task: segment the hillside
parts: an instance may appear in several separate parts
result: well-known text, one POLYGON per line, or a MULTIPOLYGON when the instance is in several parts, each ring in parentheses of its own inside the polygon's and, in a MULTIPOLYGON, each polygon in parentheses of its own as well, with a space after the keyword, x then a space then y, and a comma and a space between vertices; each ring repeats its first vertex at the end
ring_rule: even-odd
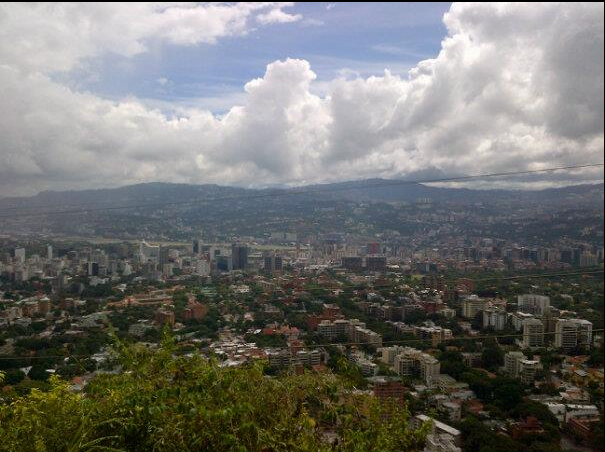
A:
POLYGON ((188 240, 201 228, 206 234, 227 238, 239 235, 262 237, 274 231, 287 230, 301 234, 328 233, 338 231, 365 235, 380 233, 389 230, 408 236, 441 225, 432 218, 450 221, 453 212, 460 220, 458 228, 466 231, 471 225, 462 218, 474 217, 477 226, 472 233, 491 234, 494 227, 510 235, 510 218, 518 218, 524 225, 535 216, 540 223, 536 225, 538 239, 554 225, 549 221, 556 221, 559 227, 568 227, 550 215, 564 215, 576 235, 578 225, 589 231, 596 230, 595 240, 599 240, 598 233, 603 210, 603 184, 574 186, 538 191, 473 190, 435 187, 384 180, 367 181, 311 186, 293 189, 267 189, 259 190, 209 185, 150 183, 111 189, 57 192, 44 192, 32 197, 0 199, 0 226, 6 233, 52 235, 117 237, 128 239, 148 238, 154 240, 173 239, 188 240), (432 217, 425 216, 427 207, 431 209, 432 217))
POLYGON ((45 208, 56 209, 66 207, 100 207, 150 203, 175 202, 190 200, 211 200, 217 198, 237 198, 256 197, 267 199, 267 205, 279 196, 290 195, 303 191, 305 197, 336 200, 361 200, 373 202, 413 202, 419 199, 430 199, 437 202, 454 201, 462 203, 471 203, 491 201, 555 202, 559 203, 581 199, 589 203, 603 202, 603 184, 588 184, 538 190, 474 190, 463 188, 450 188, 436 187, 396 180, 372 179, 359 181, 305 186, 289 189, 250 189, 209 184, 199 185, 163 183, 146 183, 114 188, 74 191, 46 191, 30 197, 0 198, 0 209, 12 208, 17 210, 35 208, 45 208))

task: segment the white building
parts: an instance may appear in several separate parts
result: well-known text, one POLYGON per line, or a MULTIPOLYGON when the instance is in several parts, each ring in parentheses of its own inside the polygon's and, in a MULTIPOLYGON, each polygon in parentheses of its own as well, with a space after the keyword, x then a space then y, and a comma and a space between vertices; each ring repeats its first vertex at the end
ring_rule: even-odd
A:
POLYGON ((528 319, 523 322, 523 346, 530 348, 538 347, 542 347, 544 343, 544 326, 542 322, 538 319, 528 319))
POLYGON ((543 316, 547 314, 550 307, 550 299, 548 296, 531 294, 524 294, 518 296, 518 307, 519 311, 531 314, 538 316, 543 316))
POLYGON ((489 308, 483 311, 483 320, 482 325, 484 329, 490 327, 497 331, 503 330, 506 328, 507 322, 508 317, 506 312, 502 308, 492 307, 494 308, 489 308))
POLYGON ((480 298, 476 295, 470 295, 470 296, 462 300, 461 307, 462 305, 462 317, 469 319, 473 319, 478 313, 486 309, 488 305, 488 301, 484 299, 480 298))
POLYGON ((26 259, 26 252, 25 248, 17 248, 14 250, 14 254, 16 261, 20 264, 24 264, 26 259))
POLYGON ((512 377, 517 377, 519 374, 520 361, 526 359, 526 356, 522 352, 518 351, 510 351, 505 354, 504 360, 504 364, 505 370, 508 375, 512 377))
POLYGON ((575 319, 559 319, 556 324, 555 329, 555 347, 567 350, 572 350, 578 345, 578 325, 575 321, 575 319))
POLYGON ((537 370, 541 369, 541 365, 539 361, 523 359, 519 361, 519 371, 518 376, 523 383, 527 385, 531 385, 535 381, 537 370))
POLYGON ((523 329, 523 322, 530 319, 534 318, 535 317, 531 314, 525 313, 518 311, 511 315, 511 322, 516 331, 522 331, 523 329))

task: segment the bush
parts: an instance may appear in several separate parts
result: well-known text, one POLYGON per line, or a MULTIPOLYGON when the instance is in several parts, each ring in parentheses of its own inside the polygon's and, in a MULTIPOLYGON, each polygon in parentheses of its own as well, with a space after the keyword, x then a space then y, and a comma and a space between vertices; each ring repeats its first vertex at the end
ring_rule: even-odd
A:
POLYGON ((172 344, 165 343, 159 351, 151 351, 138 346, 119 346, 123 373, 99 375, 86 387, 85 394, 71 393, 67 384, 55 376, 50 377, 51 388, 48 392, 32 389, 30 394, 0 408, 0 450, 82 451, 86 450, 231 451, 294 451, 349 450, 411 451, 421 449, 428 426, 418 431, 410 431, 408 427, 409 412, 404 408, 395 411, 383 409, 371 396, 355 393, 337 376, 330 374, 287 375, 277 378, 264 376, 261 364, 238 368, 222 368, 215 362, 199 357, 174 357, 172 344), (324 439, 323 432, 334 432, 339 440, 331 446, 324 439))

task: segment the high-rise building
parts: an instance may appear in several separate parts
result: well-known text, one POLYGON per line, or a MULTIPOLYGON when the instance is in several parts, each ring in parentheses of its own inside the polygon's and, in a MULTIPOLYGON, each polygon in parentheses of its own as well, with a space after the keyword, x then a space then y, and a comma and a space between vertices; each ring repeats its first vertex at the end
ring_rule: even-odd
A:
POLYGON ((478 313, 486 309, 488 304, 488 301, 475 295, 470 295, 462 300, 462 317, 469 319, 473 319, 478 313))
POLYGON ((524 347, 532 348, 535 347, 542 347, 544 343, 544 326, 542 322, 538 319, 533 318, 523 321, 523 343, 524 347))
POLYGON ((380 377, 374 381, 373 392, 375 397, 382 402, 391 401, 395 401, 402 405, 405 403, 405 398, 406 388, 401 382, 394 379, 389 379, 386 377, 380 377))
POLYGON ((482 324, 483 328, 493 327, 497 332, 506 328, 508 318, 507 313, 503 309, 494 307, 495 308, 489 308, 483 311, 483 322, 482 324))
POLYGON ((420 359, 420 375, 423 380, 427 383, 431 383, 434 378, 440 374, 440 363, 438 359, 430 355, 423 353, 420 359))
POLYGON ((540 361, 523 359, 519 361, 519 367, 518 376, 524 384, 529 385, 533 384, 536 376, 537 370, 541 368, 540 361))
POLYGON ((88 265, 88 275, 91 276, 99 276, 99 263, 95 262, 89 262, 88 265))
POLYGON ((26 252, 25 248, 16 248, 14 251, 14 256, 17 261, 17 262, 22 264, 25 263, 26 256, 26 252))
POLYGON ((233 270, 245 270, 248 266, 248 249, 246 245, 232 244, 232 256, 233 270))
POLYGON ((48 260, 52 260, 53 258, 53 249, 52 245, 48 244, 47 247, 47 258, 48 260))
POLYGON ((210 273, 210 264, 208 261, 204 260, 199 260, 196 265, 196 274, 197 274, 201 276, 208 276, 210 273))
POLYGON ((216 268, 220 271, 231 271, 235 268, 233 268, 233 263, 232 256, 222 255, 217 255, 215 259, 216 264, 216 268))
POLYGON ((161 326, 168 324, 171 328, 175 323, 175 315, 173 311, 161 308, 156 311, 155 316, 155 323, 161 326))
POLYGON ((200 237, 200 239, 196 239, 192 241, 192 253, 195 255, 201 254, 203 251, 203 241, 200 237))
POLYGON ((164 265, 169 263, 169 248, 165 246, 160 246, 159 251, 159 255, 158 257, 160 266, 163 267, 164 265))
POLYGON ((275 271, 282 271, 283 269, 283 260, 282 256, 280 256, 276 255, 275 257, 274 255, 274 267, 275 271))
POLYGON ((593 325, 590 321, 582 319, 574 319, 575 324, 576 323, 578 331, 578 345, 591 345, 592 341, 592 333, 593 325))
POLYGON ((518 351, 510 351, 505 354, 504 361, 504 365, 505 371, 509 376, 513 377, 517 377, 519 373, 520 363, 521 360, 525 360, 526 356, 522 352, 518 351))
POLYGON ((518 311, 531 314, 538 316, 543 316, 547 314, 550 307, 550 299, 548 296, 531 294, 524 294, 518 296, 518 311))
POLYGON ((159 259, 160 247, 156 245, 150 245, 144 240, 139 243, 139 252, 142 262, 145 262, 151 259, 159 259))
POLYGON ((343 257, 341 261, 341 266, 346 269, 357 272, 361 272, 363 269, 363 261, 362 257, 350 256, 352 257, 343 257))
MULTIPOLYGON (((399 376, 406 377, 419 377, 427 383, 431 383, 434 378, 440 374, 440 364, 439 360, 432 356, 419 350, 409 347, 401 347, 396 350, 401 353, 394 357, 393 364, 394 370, 399 376)), ((384 357, 384 348, 383 350, 383 359, 384 357)))
POLYGON ((559 319, 556 324, 555 331, 555 347, 568 351, 574 349, 578 343, 578 326, 574 319, 559 319))
POLYGON ((264 271, 268 273, 279 272, 283 270, 283 257, 273 254, 266 254, 264 257, 264 271))
POLYGON ((366 258, 366 270, 370 272, 386 272, 386 257, 375 256, 371 256, 366 258))

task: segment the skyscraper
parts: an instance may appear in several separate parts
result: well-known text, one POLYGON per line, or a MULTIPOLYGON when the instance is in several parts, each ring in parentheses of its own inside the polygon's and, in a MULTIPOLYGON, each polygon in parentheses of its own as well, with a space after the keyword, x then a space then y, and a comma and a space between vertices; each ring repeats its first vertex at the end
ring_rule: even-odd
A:
POLYGON ((168 263, 169 261, 169 248, 165 246, 160 246, 159 253, 159 262, 160 266, 161 266, 168 263))
POLYGON ((264 259, 264 268, 265 272, 270 273, 277 271, 282 271, 283 267, 283 261, 281 256, 279 256, 272 254, 265 254, 264 259))
POLYGON ((232 256, 233 270, 245 270, 248 265, 248 249, 246 245, 232 244, 232 256))
POLYGON ((192 253, 195 255, 202 253, 203 249, 203 241, 200 237, 199 239, 194 239, 192 242, 192 253))

